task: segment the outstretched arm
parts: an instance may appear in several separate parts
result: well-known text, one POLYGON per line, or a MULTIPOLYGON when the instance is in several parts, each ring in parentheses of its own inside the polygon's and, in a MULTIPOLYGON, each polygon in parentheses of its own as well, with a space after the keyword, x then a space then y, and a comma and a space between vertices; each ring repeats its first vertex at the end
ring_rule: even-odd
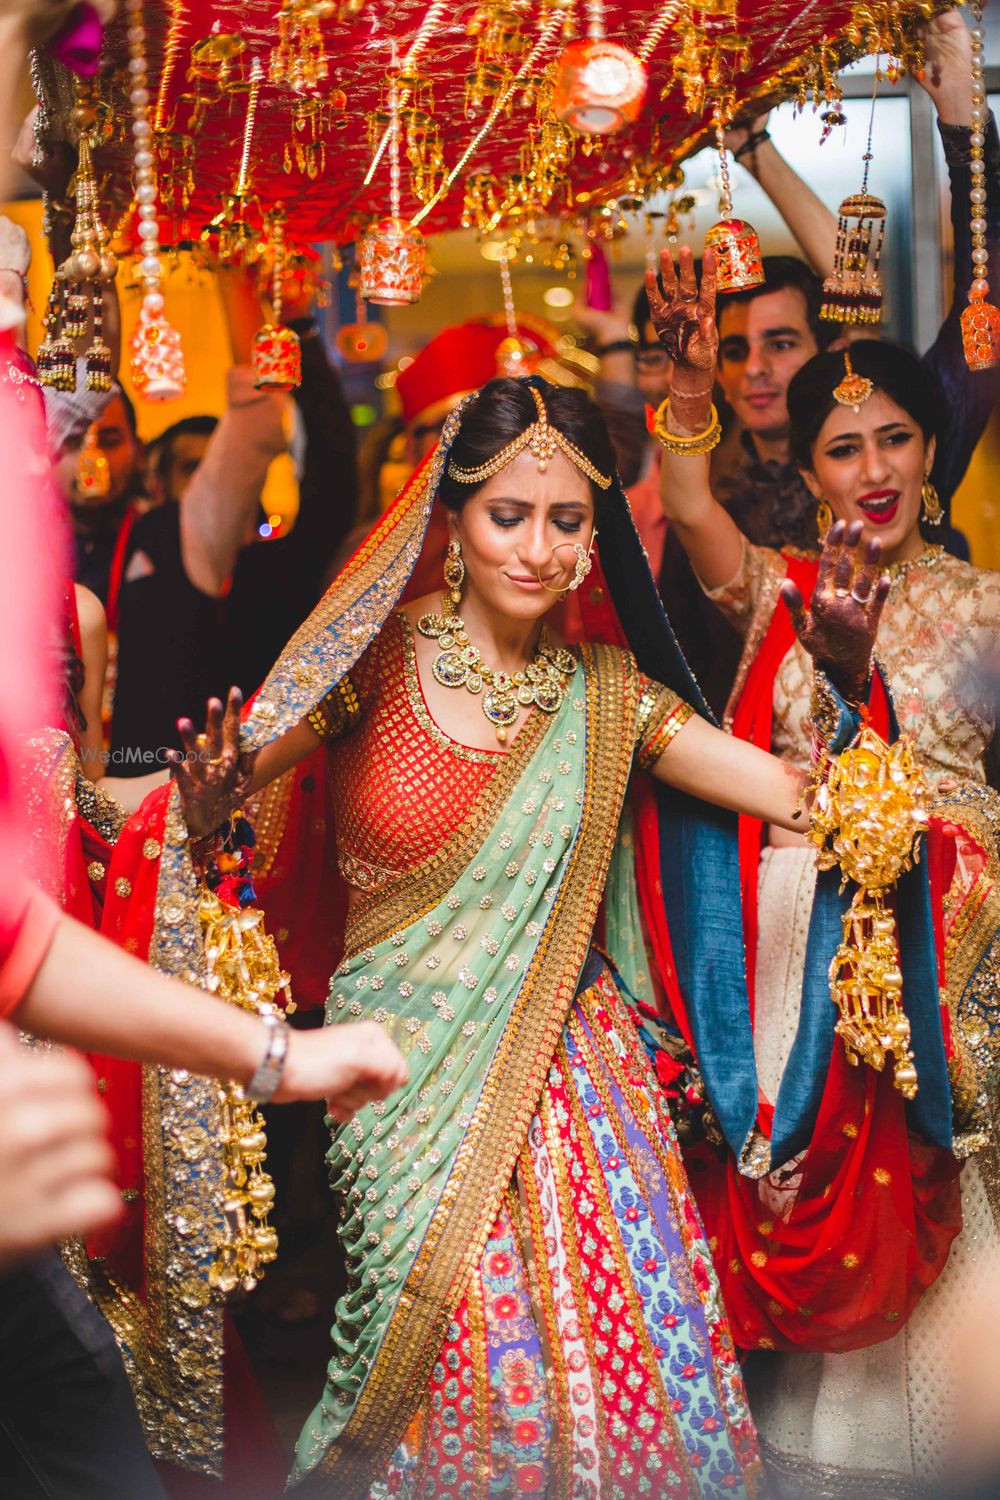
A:
MULTIPOLYGON (((95 1051, 248 1084, 265 1055, 270 1033, 258 1018, 152 969, 66 915, 61 917, 36 975, 16 1011, 17 1023, 32 1033, 88 1051, 95 1051)), ((328 1097, 332 1114, 343 1120, 369 1100, 385 1097, 406 1081, 406 1068, 401 1055, 379 1025, 362 1024, 289 1034, 287 1058, 275 1099, 279 1102, 328 1097)))
MULTIPOLYGON (((870 676, 872 651, 889 582, 880 572, 880 545, 877 540, 862 546, 859 522, 848 528, 839 523, 832 527, 821 556, 814 593, 807 610, 796 586, 787 582, 781 591, 801 643, 847 701, 858 702, 864 697, 870 676)), ((755 746, 739 740, 694 715, 675 735, 651 769, 656 778, 714 804, 799 833, 807 826, 806 796, 809 775, 755 746)))
POLYGON ((817 274, 825 278, 833 272, 838 221, 828 207, 780 154, 766 130, 769 114, 763 114, 745 126, 727 132, 727 143, 736 160, 748 170, 771 200, 817 274))
MULTIPOLYGON (((711 249, 705 253, 701 286, 696 283, 692 250, 683 246, 679 252, 680 276, 678 280, 670 250, 661 251, 662 294, 654 270, 647 271, 646 284, 654 327, 673 364, 666 424, 669 433, 684 439, 704 432, 710 423, 718 346, 718 334, 715 319, 716 275, 715 259, 711 249)), ((743 558, 744 538, 730 515, 711 493, 709 454, 673 453, 666 446, 662 455, 660 485, 663 508, 702 583, 710 589, 722 588, 736 576, 743 558)))
POLYGON ((240 744, 242 693, 235 687, 231 689, 225 707, 217 697, 208 701, 205 731, 197 732, 190 718, 177 721, 183 750, 168 750, 166 758, 172 766, 188 828, 197 838, 213 832, 245 799, 293 767, 323 742, 306 718, 258 752, 246 753, 240 744))

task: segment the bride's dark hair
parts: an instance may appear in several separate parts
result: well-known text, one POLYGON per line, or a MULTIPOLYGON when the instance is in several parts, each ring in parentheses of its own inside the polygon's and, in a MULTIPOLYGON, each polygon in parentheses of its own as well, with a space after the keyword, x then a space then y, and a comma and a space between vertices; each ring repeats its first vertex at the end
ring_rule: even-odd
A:
MULTIPOLYGON (((463 414, 459 431, 450 451, 450 457, 460 468, 477 469, 489 461, 538 419, 536 403, 526 380, 501 376, 485 384, 463 414)), ((616 458, 602 413, 582 389, 543 383, 539 387, 551 427, 556 428, 585 455, 599 472, 612 476, 616 471, 616 458)), ((437 492, 443 506, 458 512, 480 486, 456 481, 449 476, 446 469, 437 492)), ((596 511, 599 515, 607 494, 590 481, 596 511)))

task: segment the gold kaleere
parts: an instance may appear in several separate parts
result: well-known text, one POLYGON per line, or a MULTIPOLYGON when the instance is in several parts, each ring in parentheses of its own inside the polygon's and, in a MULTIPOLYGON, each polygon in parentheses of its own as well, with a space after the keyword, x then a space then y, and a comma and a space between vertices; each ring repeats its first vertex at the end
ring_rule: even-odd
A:
MULTIPOLYGON (((223 1192, 224 1234, 216 1249, 209 1277, 211 1284, 223 1293, 254 1290, 265 1266, 277 1258, 278 1236, 268 1220, 275 1194, 273 1182, 264 1169, 267 1145, 263 1117, 240 1084, 220 1085, 221 1136, 226 1177, 223 1192)), ((289 990, 289 976, 281 968, 275 944, 264 928, 263 913, 255 908, 229 906, 205 886, 199 899, 199 915, 207 962, 206 988, 223 1000, 259 1015, 275 1012, 278 995, 285 997, 281 1008, 287 1013, 294 1009, 289 990)))
POLYGON ((824 282, 820 317, 826 320, 854 325, 859 323, 875 325, 881 322, 884 292, 880 274, 880 264, 885 234, 887 211, 884 202, 867 191, 871 163, 874 116, 880 72, 877 65, 861 189, 840 204, 833 273, 824 282))
POLYGON ((910 1024, 903 1007, 903 984, 894 915, 885 902, 896 881, 918 860, 920 835, 928 828, 927 783, 908 739, 902 737, 890 746, 867 724, 852 747, 824 763, 818 771, 808 837, 817 849, 817 867, 824 871, 839 865, 844 880, 859 886, 843 919, 843 939, 830 966, 831 997, 840 1014, 835 1027, 852 1066, 861 1061, 881 1073, 890 1054, 894 1059, 894 1085, 909 1100, 917 1094, 918 1082, 910 1044, 910 1024))

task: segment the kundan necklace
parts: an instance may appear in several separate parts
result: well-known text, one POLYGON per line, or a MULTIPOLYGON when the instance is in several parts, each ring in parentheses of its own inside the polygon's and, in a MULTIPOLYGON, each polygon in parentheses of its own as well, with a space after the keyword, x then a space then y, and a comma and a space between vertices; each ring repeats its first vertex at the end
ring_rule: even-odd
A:
POLYGON ((449 597, 445 596, 442 613, 425 614, 417 621, 420 634, 437 641, 441 651, 432 664, 432 673, 437 682, 448 688, 465 688, 475 696, 486 689, 480 701, 483 714, 494 727, 498 741, 503 744, 521 708, 534 705, 547 714, 554 714, 563 703, 568 679, 576 669, 576 660, 569 651, 553 644, 543 626, 534 659, 525 669, 511 674, 494 670, 483 662, 479 649, 470 642, 464 623, 449 597))
POLYGON ((911 569, 919 565, 933 567, 943 560, 946 555, 943 546, 939 544, 928 544, 921 553, 914 557, 883 565, 883 570, 893 582, 907 575, 911 569))

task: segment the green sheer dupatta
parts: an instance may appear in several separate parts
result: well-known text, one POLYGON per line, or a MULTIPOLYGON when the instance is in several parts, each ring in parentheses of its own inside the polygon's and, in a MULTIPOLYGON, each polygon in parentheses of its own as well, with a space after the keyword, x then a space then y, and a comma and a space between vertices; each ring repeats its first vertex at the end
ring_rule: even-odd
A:
POLYGON ((551 721, 535 714, 449 844, 398 884, 351 914, 347 957, 332 981, 328 1012, 334 1023, 369 1017, 383 1023, 406 1052, 412 1080, 392 1101, 364 1111, 336 1134, 330 1158, 333 1181, 346 1206, 342 1229, 351 1282, 338 1310, 327 1388, 299 1443, 298 1472, 314 1471, 303 1493, 361 1494, 390 1454, 417 1407, 452 1313, 478 1260, 516 1163, 587 952, 621 813, 632 761, 639 685, 633 660, 612 647, 583 647, 583 672, 551 721))

